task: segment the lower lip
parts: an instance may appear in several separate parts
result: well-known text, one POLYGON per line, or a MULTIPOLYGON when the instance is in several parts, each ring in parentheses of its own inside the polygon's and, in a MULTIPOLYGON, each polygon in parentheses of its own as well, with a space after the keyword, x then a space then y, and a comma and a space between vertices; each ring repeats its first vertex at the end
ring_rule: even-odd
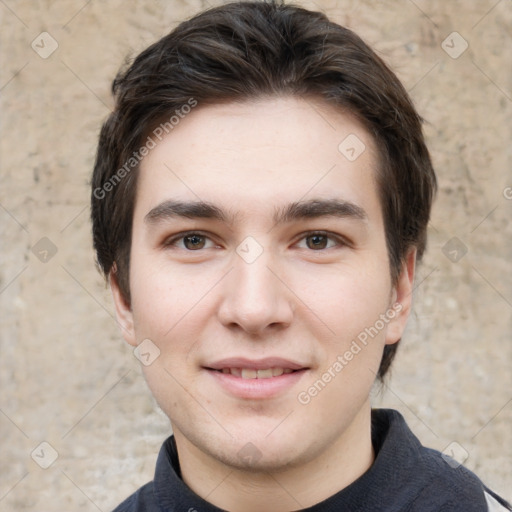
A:
POLYGON ((248 399, 265 399, 274 397, 287 391, 295 385, 303 376, 306 372, 306 369, 300 370, 274 377, 263 379, 245 379, 219 371, 206 369, 207 372, 229 393, 239 398, 248 399))

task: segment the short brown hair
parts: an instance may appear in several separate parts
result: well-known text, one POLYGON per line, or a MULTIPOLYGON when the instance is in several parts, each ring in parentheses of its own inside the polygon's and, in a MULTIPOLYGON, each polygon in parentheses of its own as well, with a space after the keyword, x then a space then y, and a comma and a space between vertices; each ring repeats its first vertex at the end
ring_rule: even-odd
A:
MULTIPOLYGON (((205 11, 182 23, 171 32, 138 55, 129 68, 120 72, 111 85, 116 107, 102 127, 92 181, 91 209, 93 240, 99 266, 107 278, 114 271, 124 297, 130 303, 129 274, 132 224, 140 149, 149 133, 164 120, 178 114, 192 101, 202 105, 280 95, 317 98, 330 105, 347 109, 360 120, 374 138, 379 152, 378 184, 392 278, 395 283, 408 250, 416 246, 419 261, 426 247, 426 230, 437 183, 422 131, 422 121, 400 81, 381 59, 352 31, 328 20, 325 15, 288 4, 271 1, 231 3, 205 11)), ((386 345, 378 374, 381 379, 387 373, 398 344, 386 345)))

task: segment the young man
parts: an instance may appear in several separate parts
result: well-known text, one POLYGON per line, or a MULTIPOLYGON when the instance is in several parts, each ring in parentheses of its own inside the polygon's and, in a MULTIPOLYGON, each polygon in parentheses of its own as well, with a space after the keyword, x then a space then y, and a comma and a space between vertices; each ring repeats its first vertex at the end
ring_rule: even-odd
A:
POLYGON ((116 511, 187 511, 276 512, 301 510, 322 511, 464 511, 509 510, 508 505, 464 467, 448 463, 440 453, 421 446, 397 411, 371 409, 369 394, 376 377, 382 379, 390 366, 410 313, 415 266, 423 254, 436 179, 422 134, 421 120, 397 78, 358 36, 315 12, 275 3, 233 3, 207 11, 184 23, 142 53, 112 84, 117 106, 102 128, 92 184, 93 237, 99 264, 110 281, 122 334, 141 361, 148 385, 174 428, 159 453, 154 480, 129 497, 116 511))

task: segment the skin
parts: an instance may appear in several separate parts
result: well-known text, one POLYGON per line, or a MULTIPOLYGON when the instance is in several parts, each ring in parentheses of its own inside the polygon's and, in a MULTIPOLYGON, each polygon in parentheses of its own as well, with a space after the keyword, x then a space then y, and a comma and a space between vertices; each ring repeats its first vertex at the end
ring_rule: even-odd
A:
POLYGON ((298 510, 322 501, 353 482, 371 466, 374 456, 370 435, 370 395, 385 344, 396 343, 402 336, 410 310, 416 251, 409 251, 397 284, 391 282, 382 213, 375 180, 377 160, 373 138, 352 115, 315 101, 284 97, 196 108, 142 160, 133 223, 130 276, 131 304, 125 303, 113 273, 111 283, 117 314, 126 341, 134 346, 149 338, 161 354, 143 370, 150 389, 173 425, 184 482, 196 493, 218 507, 237 512, 298 510), (276 356, 299 362, 308 369, 283 392, 268 398, 241 398, 227 392, 204 366, 217 360, 233 356, 255 359, 276 356), (274 212, 290 203, 312 200, 336 199, 354 204, 364 212, 364 219, 356 216, 303 218, 275 224, 274 212), (305 405, 296 398, 320 378, 359 335, 397 302, 402 309, 305 405), (169 200, 210 202, 234 217, 228 221, 206 218, 187 218, 158 214, 158 206, 169 200), (355 161, 349 161, 337 147, 350 134, 355 134, 367 147, 355 161), (237 253, 237 247, 250 235, 264 251, 250 264, 237 253), (200 231, 197 239, 172 238, 187 231, 200 231), (331 233, 329 238, 310 236, 318 230, 331 233))

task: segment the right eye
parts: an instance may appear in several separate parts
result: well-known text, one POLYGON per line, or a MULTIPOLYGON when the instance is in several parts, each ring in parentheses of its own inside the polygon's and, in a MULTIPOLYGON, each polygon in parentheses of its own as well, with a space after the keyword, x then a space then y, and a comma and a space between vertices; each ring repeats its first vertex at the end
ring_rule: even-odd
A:
POLYGON ((189 232, 181 233, 170 238, 165 241, 164 246, 166 247, 173 246, 178 248, 187 250, 192 251, 196 251, 207 248, 210 248, 214 245, 210 238, 203 234, 199 232, 194 232, 193 231, 189 232), (207 241, 210 241, 211 245, 208 247, 207 245, 207 241))

